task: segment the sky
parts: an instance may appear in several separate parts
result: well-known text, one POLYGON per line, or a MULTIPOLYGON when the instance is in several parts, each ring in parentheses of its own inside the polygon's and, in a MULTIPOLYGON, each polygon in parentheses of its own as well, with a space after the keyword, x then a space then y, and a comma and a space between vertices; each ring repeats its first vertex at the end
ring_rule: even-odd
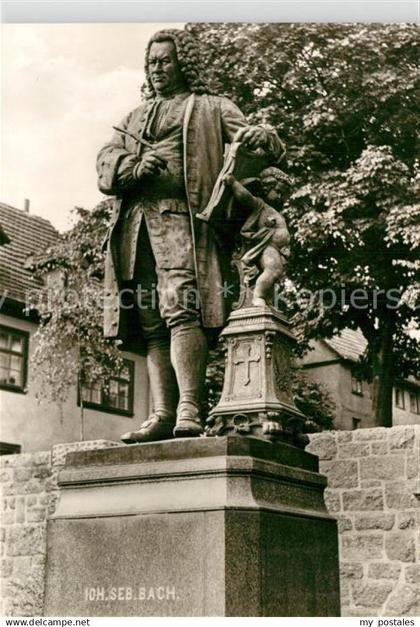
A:
MULTIPOLYGON (((1 88, 0 201, 23 209, 25 197, 30 199, 30 213, 46 218, 62 232, 72 225, 71 209, 75 206, 93 208, 103 197, 97 189, 95 165, 96 155, 100 147, 112 136, 112 125, 117 125, 126 114, 138 105, 140 98, 140 87, 144 79, 144 51, 148 40, 154 32, 170 25, 149 23, 115 24, 2 24, 1 29, 1 88)), ((182 24, 173 24, 169 26, 182 28, 182 24)))

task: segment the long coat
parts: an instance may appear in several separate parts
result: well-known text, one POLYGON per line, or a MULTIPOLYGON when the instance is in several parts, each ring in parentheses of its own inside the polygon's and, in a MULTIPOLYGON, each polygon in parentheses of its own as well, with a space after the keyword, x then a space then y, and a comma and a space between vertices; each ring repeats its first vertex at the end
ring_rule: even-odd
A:
MULTIPOLYGON (((227 316, 226 290, 224 284, 222 255, 208 226, 195 218, 196 213, 202 211, 207 204, 218 175, 223 165, 224 145, 231 142, 237 130, 247 125, 246 118, 235 104, 225 97, 191 94, 188 98, 183 123, 183 171, 194 247, 196 275, 200 301, 203 328, 221 328, 227 316)), ((116 247, 116 235, 124 207, 124 190, 118 188, 117 179, 119 168, 125 159, 140 151, 136 139, 116 131, 111 141, 102 148, 97 158, 98 185, 101 192, 116 196, 107 240, 105 272, 104 335, 109 337, 121 339, 125 347, 141 352, 141 331, 130 316, 130 310, 120 307, 121 279, 119 275, 116 247)), ((147 102, 133 111, 120 123, 119 128, 135 136, 141 136, 151 104, 147 102)), ((282 145, 274 130, 267 128, 269 148, 273 154, 282 150, 282 145)))

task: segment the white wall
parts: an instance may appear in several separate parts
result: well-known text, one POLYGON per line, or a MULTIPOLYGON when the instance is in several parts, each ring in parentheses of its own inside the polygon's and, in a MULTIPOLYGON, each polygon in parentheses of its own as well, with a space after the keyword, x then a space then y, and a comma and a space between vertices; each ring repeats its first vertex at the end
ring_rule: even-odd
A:
MULTIPOLYGON (((29 345, 28 392, 24 393, 0 390, 0 441, 20 444, 23 452, 44 450, 55 444, 80 440, 80 421, 81 411, 77 404, 77 389, 72 390, 67 401, 61 407, 44 401, 39 404, 36 398, 36 388, 33 382, 33 372, 31 372, 30 357, 34 349, 32 336, 36 329, 36 324, 8 316, 0 315, 0 324, 25 331, 30 332, 29 345)), ((130 353, 124 353, 125 357, 135 362, 134 402, 134 418, 88 409, 84 409, 84 440, 106 439, 118 441, 121 434, 134 429, 147 417, 149 410, 149 388, 147 379, 145 358, 130 353)))

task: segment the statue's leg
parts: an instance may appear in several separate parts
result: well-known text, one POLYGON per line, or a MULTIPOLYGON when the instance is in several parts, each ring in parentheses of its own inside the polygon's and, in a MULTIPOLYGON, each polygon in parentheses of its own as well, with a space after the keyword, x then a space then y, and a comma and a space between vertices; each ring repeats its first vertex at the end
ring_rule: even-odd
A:
POLYGON ((283 273, 283 265, 284 265, 282 257, 278 251, 274 246, 268 246, 261 255, 260 264, 263 271, 258 278, 255 284, 252 303, 256 306, 262 306, 269 302, 272 296, 274 284, 276 281, 280 279, 283 273))
POLYGON ((174 430, 175 437, 193 437, 201 435, 203 431, 201 419, 201 408, 207 361, 207 341, 203 331, 198 322, 181 324, 171 329, 171 358, 176 374, 180 396, 177 412, 176 426, 174 430))
POLYGON ((160 315, 159 300, 157 289, 157 279, 154 259, 145 225, 143 225, 139 237, 139 248, 141 252, 136 264, 136 280, 138 284, 137 297, 137 315, 147 347, 147 367, 151 394, 153 405, 153 412, 137 431, 127 433, 120 437, 125 443, 148 442, 172 438, 175 424, 178 399, 178 388, 175 373, 171 363, 170 354, 170 333, 165 322, 160 315))
POLYGON ((176 426, 173 434, 177 437, 193 437, 203 434, 201 419, 201 403, 205 377, 207 358, 207 341, 201 326, 199 304, 194 270, 190 268, 179 268, 165 269, 158 269, 158 284, 161 312, 170 330, 171 336, 171 359, 176 375, 179 391, 176 426))

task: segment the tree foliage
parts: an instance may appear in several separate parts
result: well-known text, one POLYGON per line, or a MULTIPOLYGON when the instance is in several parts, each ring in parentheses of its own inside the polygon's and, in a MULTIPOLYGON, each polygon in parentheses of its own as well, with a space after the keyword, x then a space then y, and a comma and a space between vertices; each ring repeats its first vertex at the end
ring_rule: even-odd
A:
POLYGON ((392 416, 392 383, 396 375, 419 374, 418 345, 406 331, 418 324, 420 252, 419 169, 416 129, 418 116, 419 59, 419 35, 416 25, 260 24, 192 24, 187 27, 200 39, 207 67, 212 68, 212 87, 235 100, 252 122, 265 122, 275 126, 288 149, 287 163, 282 165, 294 178, 294 190, 284 210, 293 236, 289 275, 291 282, 281 294, 293 316, 294 327, 303 350, 311 338, 330 337, 346 327, 361 329, 369 345, 364 360, 366 376, 373 379, 373 399, 377 424, 391 425, 392 416))
POLYGON ((32 357, 33 369, 39 382, 40 398, 60 403, 66 400, 70 389, 87 381, 105 383, 111 374, 118 373, 124 365, 117 346, 113 341, 104 338, 102 328, 103 306, 103 275, 104 255, 101 249, 101 242, 105 236, 110 215, 109 201, 104 201, 91 211, 81 208, 74 209, 77 221, 74 227, 62 236, 55 246, 44 251, 33 260, 33 270, 44 282, 44 289, 32 300, 32 306, 37 309, 40 319, 40 323, 34 338, 36 348, 32 357))

